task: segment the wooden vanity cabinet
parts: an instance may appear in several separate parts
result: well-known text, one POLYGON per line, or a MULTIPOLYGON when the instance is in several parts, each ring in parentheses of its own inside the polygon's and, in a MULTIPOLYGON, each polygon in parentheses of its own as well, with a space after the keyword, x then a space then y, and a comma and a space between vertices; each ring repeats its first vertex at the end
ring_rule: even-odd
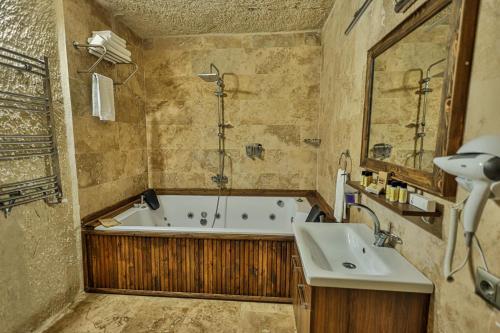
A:
POLYGON ((292 284, 291 288, 297 333, 423 333, 427 331, 427 323, 430 295, 417 293, 354 289, 321 287, 310 286, 306 282, 300 258, 296 248, 295 253, 292 257, 292 284))

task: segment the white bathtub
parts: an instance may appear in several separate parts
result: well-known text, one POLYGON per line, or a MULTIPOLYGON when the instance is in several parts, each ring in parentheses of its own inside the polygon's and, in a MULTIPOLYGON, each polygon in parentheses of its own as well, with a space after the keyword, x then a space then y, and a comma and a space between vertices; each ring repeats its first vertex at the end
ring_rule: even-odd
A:
POLYGON ((293 234, 292 224, 295 220, 304 222, 311 208, 307 198, 281 197, 244 196, 221 196, 218 211, 219 216, 212 227, 217 201, 217 196, 167 195, 159 195, 160 206, 159 210, 152 210, 146 206, 131 208, 114 217, 122 224, 118 226, 107 228, 103 226, 96 227, 96 230, 131 231, 180 232, 222 233, 289 235, 293 234))

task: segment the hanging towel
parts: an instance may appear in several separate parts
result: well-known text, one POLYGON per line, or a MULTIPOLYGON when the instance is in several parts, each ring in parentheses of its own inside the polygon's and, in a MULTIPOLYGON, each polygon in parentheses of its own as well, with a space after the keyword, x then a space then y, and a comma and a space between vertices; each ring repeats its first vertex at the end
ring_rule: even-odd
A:
POLYGON ((335 197, 334 216, 337 222, 342 222, 346 218, 345 211, 345 199, 344 195, 345 190, 345 186, 347 179, 347 173, 344 169, 339 169, 337 175, 335 197))
POLYGON ((93 116, 99 117, 100 120, 115 121, 114 94, 113 84, 113 80, 109 78, 99 74, 93 72, 92 79, 92 104, 93 108, 92 113, 93 116))

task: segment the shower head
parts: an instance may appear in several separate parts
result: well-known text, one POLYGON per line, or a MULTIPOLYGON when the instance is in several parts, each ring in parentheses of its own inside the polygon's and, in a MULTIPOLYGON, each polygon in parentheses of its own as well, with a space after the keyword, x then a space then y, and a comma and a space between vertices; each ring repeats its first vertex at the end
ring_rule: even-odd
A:
POLYGON ((205 81, 208 82, 222 82, 222 78, 220 77, 220 73, 218 68, 213 64, 210 64, 210 72, 208 73, 202 73, 198 74, 198 78, 199 77, 205 81), (214 70, 215 72, 212 71, 214 70))
POLYGON ((219 79, 219 75, 216 73, 201 73, 197 75, 202 79, 207 82, 215 82, 219 79))

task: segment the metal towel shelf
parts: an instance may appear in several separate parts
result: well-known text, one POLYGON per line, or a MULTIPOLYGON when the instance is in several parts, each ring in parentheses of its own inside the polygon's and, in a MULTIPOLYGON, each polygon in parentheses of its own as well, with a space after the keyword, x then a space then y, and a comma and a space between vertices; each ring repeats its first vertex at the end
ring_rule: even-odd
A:
MULTIPOLYGON (((86 70, 77 70, 78 73, 91 73, 97 66, 105 57, 108 51, 105 46, 96 44, 83 44, 73 41, 73 46, 77 49, 82 48, 89 49, 94 48, 98 48, 102 50, 102 54, 98 58, 95 63, 86 70)), ((138 71, 139 67, 135 62, 125 63, 115 63, 118 64, 127 64, 135 66, 133 70, 129 75, 124 81, 120 82, 114 82, 114 85, 123 85, 127 83, 138 71)))
POLYGON ((15 122, 20 119, 27 121, 41 133, 8 133, 0 132, 0 168, 13 168, 9 161, 24 160, 20 163, 15 164, 16 170, 20 175, 25 167, 27 175, 32 171, 36 160, 47 176, 8 183, 0 183, 0 208, 7 217, 13 207, 44 199, 49 204, 60 203, 62 198, 62 191, 57 148, 54 136, 54 126, 51 107, 52 107, 49 66, 47 57, 37 59, 0 46, 0 68, 4 68, 7 75, 15 81, 20 80, 24 89, 30 91, 42 90, 44 94, 40 95, 0 90, 0 112, 3 116, 2 119, 15 127, 15 122))

